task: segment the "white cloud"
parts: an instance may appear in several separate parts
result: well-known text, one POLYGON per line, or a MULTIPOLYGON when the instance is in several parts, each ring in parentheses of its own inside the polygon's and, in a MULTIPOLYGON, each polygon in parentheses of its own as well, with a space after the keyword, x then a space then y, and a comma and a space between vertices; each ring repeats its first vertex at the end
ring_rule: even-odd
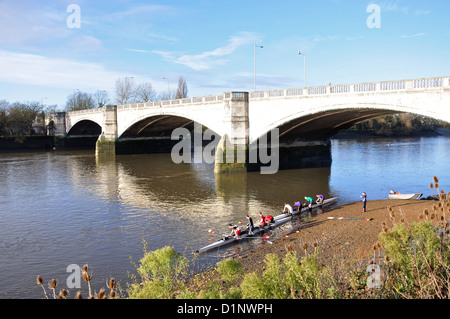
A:
POLYGON ((431 13, 431 10, 416 10, 414 14, 415 16, 419 16, 428 15, 431 13))
POLYGON ((106 17, 107 20, 127 19, 136 18, 134 17, 141 16, 147 17, 150 15, 157 13, 175 14, 178 11, 174 7, 163 5, 141 5, 139 6, 135 6, 128 9, 124 11, 117 12, 109 14, 106 17))
POLYGON ((131 49, 129 48, 126 50, 130 51, 142 53, 152 53, 152 51, 145 50, 135 49, 131 49))
POLYGON ((417 34, 407 35, 402 35, 401 38, 403 39, 407 39, 411 38, 420 37, 425 35, 425 33, 415 33, 417 34))
POLYGON ((355 41, 365 39, 365 36, 348 36, 350 37, 346 37, 345 40, 348 41, 355 41))
POLYGON ((104 50, 103 45, 101 40, 95 37, 91 36, 80 36, 72 39, 68 42, 72 51, 81 52, 95 52, 100 50, 104 50))
POLYGON ((243 32, 238 35, 231 37, 227 45, 217 48, 211 51, 207 51, 199 54, 191 55, 184 54, 177 52, 157 51, 155 50, 151 52, 161 55, 166 60, 170 62, 184 65, 195 70, 205 70, 210 69, 216 66, 225 64, 227 60, 224 57, 231 55, 235 50, 244 45, 252 44, 259 41, 255 34, 247 32, 243 32))
POLYGON ((160 34, 153 33, 149 33, 146 35, 150 38, 161 40, 165 40, 171 42, 177 42, 178 40, 177 38, 160 34))
POLYGON ((329 36, 313 35, 315 36, 311 36, 313 41, 315 42, 332 41, 339 39, 339 36, 329 36))
POLYGON ((130 76, 113 71, 109 71, 99 64, 81 62, 58 58, 51 58, 39 55, 13 52, 0 50, 0 78, 0 82, 30 85, 36 85, 55 88, 63 88, 72 89, 76 88, 90 90, 107 89, 112 88, 116 79, 125 76, 130 76))
POLYGON ((399 1, 385 1, 379 4, 379 5, 382 11, 397 12, 401 12, 406 14, 409 12, 409 8, 407 6, 403 6, 399 5, 399 1))
POLYGON ((66 14, 65 10, 58 11, 38 6, 34 6, 33 2, 26 5, 19 4, 14 1, 4 1, 0 3, 0 44, 13 45, 20 45, 30 47, 37 44, 50 42, 56 39, 66 37, 70 32, 65 23, 66 14))

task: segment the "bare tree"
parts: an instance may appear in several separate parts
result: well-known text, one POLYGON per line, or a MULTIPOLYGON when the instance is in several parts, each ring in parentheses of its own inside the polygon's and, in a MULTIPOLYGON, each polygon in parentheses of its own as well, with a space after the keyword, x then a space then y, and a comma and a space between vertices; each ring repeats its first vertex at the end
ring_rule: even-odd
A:
POLYGON ((156 93, 153 88, 152 84, 149 82, 144 82, 146 83, 139 84, 136 88, 134 92, 135 102, 139 103, 143 103, 156 100, 156 93))
POLYGON ((178 82, 178 86, 176 94, 176 99, 186 98, 187 96, 188 90, 187 86, 186 81, 182 76, 180 76, 178 82))
POLYGON ((69 111, 74 111, 79 110, 90 109, 95 108, 95 105, 94 100, 91 94, 85 92, 77 91, 67 97, 66 106, 66 110, 69 111))
POLYGON ((93 99, 96 106, 96 107, 100 108, 110 103, 110 100, 108 92, 104 90, 97 90, 93 95, 93 99))
POLYGON ((116 100, 117 104, 126 104, 132 102, 135 87, 134 78, 130 77, 126 77, 124 78, 120 78, 116 80, 115 86, 116 100))
POLYGON ((159 93, 157 100, 161 101, 174 99, 176 95, 176 92, 173 90, 169 90, 171 91, 163 91, 159 93))

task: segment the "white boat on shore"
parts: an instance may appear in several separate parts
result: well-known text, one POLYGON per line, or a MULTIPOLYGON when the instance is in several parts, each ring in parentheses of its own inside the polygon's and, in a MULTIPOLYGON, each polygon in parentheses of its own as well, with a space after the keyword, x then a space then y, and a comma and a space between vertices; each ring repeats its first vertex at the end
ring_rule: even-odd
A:
POLYGON ((404 194, 397 192, 396 193, 391 191, 389 194, 389 199, 395 199, 412 200, 416 200, 420 198, 423 194, 421 193, 416 193, 404 194))

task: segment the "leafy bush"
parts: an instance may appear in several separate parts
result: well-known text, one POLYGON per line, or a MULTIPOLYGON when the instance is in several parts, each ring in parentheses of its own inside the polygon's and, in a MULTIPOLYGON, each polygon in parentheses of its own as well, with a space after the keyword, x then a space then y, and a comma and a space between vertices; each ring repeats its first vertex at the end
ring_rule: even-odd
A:
POLYGON ((288 252, 283 260, 274 254, 267 254, 265 261, 266 266, 263 274, 252 273, 245 275, 244 279, 241 285, 243 298, 266 299, 297 298, 319 298, 332 297, 337 290, 332 279, 331 272, 329 268, 319 265, 317 255, 312 255, 299 259, 296 252, 288 252))
POLYGON ((438 227, 434 226, 432 221, 421 221, 423 222, 414 223, 408 228, 404 223, 397 223, 390 231, 379 233, 379 239, 384 252, 389 261, 388 267, 385 267, 388 275, 385 288, 388 295, 392 298, 448 298, 448 286, 450 282, 449 272, 450 274, 449 261, 450 253, 448 241, 438 235, 438 227))
POLYGON ((241 263, 233 259, 229 258, 221 261, 216 265, 216 269, 219 274, 220 274, 222 279, 230 286, 236 284, 240 277, 243 273, 244 271, 243 267, 241 263))
POLYGON ((165 247, 146 254, 140 261, 140 266, 136 269, 141 278, 141 282, 134 283, 129 286, 128 293, 130 298, 144 298, 149 299, 174 298, 176 292, 183 288, 185 279, 187 272, 189 263, 188 259, 181 254, 176 252, 172 247, 165 247))

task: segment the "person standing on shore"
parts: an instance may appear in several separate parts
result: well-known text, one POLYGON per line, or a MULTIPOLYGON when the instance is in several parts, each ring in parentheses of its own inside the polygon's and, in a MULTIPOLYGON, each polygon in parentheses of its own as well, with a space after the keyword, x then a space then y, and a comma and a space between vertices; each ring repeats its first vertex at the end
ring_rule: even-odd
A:
POLYGON ((363 192, 361 197, 363 206, 363 212, 366 212, 367 195, 365 192, 364 192, 363 192))

